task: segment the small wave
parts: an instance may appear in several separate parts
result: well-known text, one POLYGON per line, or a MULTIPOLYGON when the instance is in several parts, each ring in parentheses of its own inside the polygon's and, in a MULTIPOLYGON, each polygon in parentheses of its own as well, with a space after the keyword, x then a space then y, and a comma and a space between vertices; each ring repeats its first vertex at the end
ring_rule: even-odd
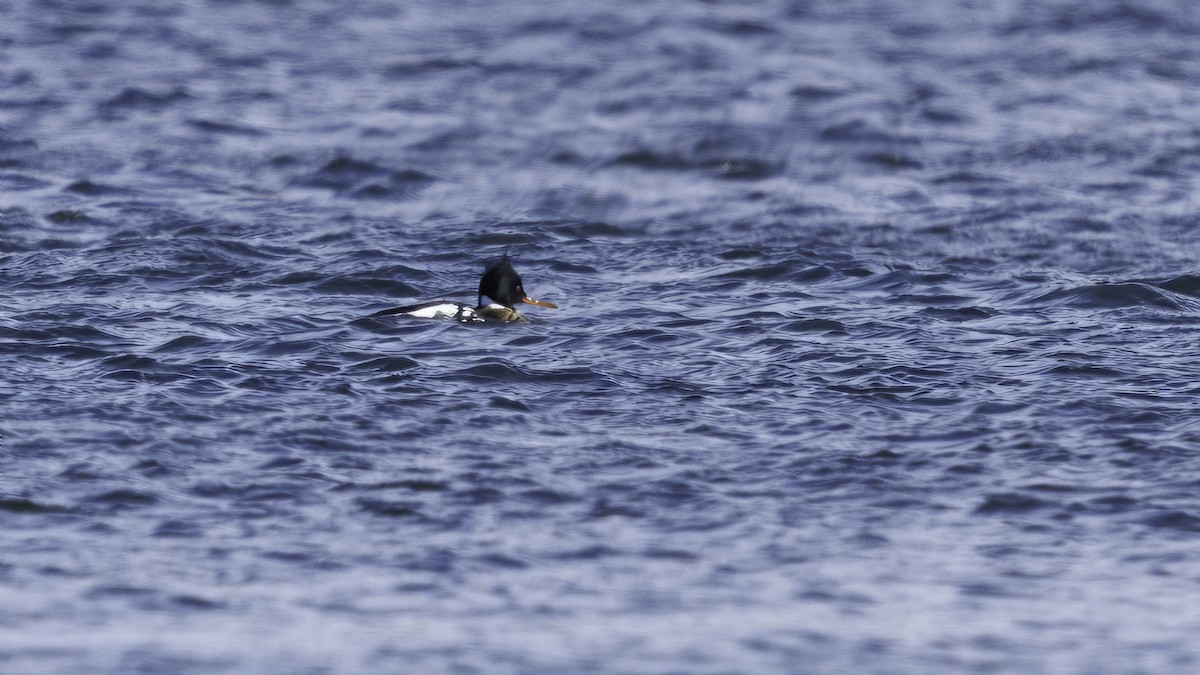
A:
POLYGON ((359 274, 352 274, 334 277, 305 275, 286 275, 275 282, 290 285, 307 281, 317 281, 311 285, 312 292, 334 295, 355 295, 401 297, 415 297, 419 295, 419 290, 413 286, 392 279, 367 277, 359 274))
POLYGON ((63 189, 64 191, 80 195, 92 197, 126 193, 126 190, 103 183, 99 183, 88 180, 80 180, 72 183, 63 189))
POLYGON ((1142 519, 1143 523, 1152 527, 1173 530, 1190 533, 1200 533, 1200 517, 1188 512, 1179 510, 1170 510, 1142 519))
POLYGON ((382 71, 385 77, 397 79, 463 70, 478 70, 483 66, 477 59, 465 59, 439 56, 424 58, 411 58, 393 62, 384 67, 382 71))
POLYGON ((8 192, 15 192, 27 190, 40 190, 49 187, 53 184, 37 177, 19 173, 0 173, 0 188, 8 192))
POLYGON ((999 312, 985 307, 963 307, 959 308, 927 307, 920 310, 921 315, 952 322, 964 322, 985 320, 997 316, 999 312))
POLYGON ((366 161, 347 156, 340 156, 328 162, 318 170, 305 177, 295 178, 292 184, 330 190, 342 195, 373 199, 396 198, 401 199, 413 197, 436 180, 432 175, 412 168, 390 168, 370 161, 366 161))
POLYGON ((836 320, 820 319, 804 319, 802 320, 794 321, 783 326, 782 329, 788 332, 801 333, 846 333, 846 328, 844 324, 836 320))
POLYGON ((1200 275, 1193 275, 1189 274, 1175 277, 1161 281, 1147 281, 1143 282, 1171 292, 1193 297, 1200 297, 1200 275))
POLYGON ((159 496, 153 493, 126 488, 120 488, 95 494, 86 499, 87 503, 94 505, 100 505, 110 508, 120 509, 141 507, 155 504, 159 502, 159 496))
POLYGON ((203 132, 212 134, 236 136, 251 137, 265 136, 266 134, 261 130, 242 124, 230 122, 220 122, 203 119, 191 120, 190 125, 194 128, 203 132))
POLYGON ((388 357, 379 357, 354 364, 347 369, 351 372, 365 372, 369 373, 380 372, 393 373, 412 369, 420 366, 419 362, 409 358, 400 356, 392 356, 388 357))
POLYGON ((611 161, 613 166, 626 166, 650 170, 689 171, 707 171, 716 177, 732 180, 758 180, 774 176, 783 171, 784 163, 751 156, 731 156, 707 158, 697 158, 679 154, 643 148, 623 153, 611 161))
POLYGON ((858 143, 881 144, 889 147, 919 144, 919 137, 897 132, 863 119, 851 119, 843 122, 836 122, 825 127, 820 133, 821 140, 845 143, 858 143))
POLYGON ((0 512, 15 514, 45 514, 68 513, 72 511, 69 508, 27 498, 22 498, 11 497, 7 498, 0 498, 0 512))
POLYGON ((501 361, 492 362, 469 366, 458 370, 449 376, 456 378, 461 377, 471 381, 483 383, 523 383, 536 382, 539 378, 535 372, 528 371, 514 364, 501 361))
POLYGON ((1025 513, 1050 506, 1048 502, 1026 494, 1014 492, 989 494, 976 508, 974 512, 982 514, 1016 514, 1025 513))
POLYGON ((1046 372, 1050 374, 1062 376, 1107 379, 1114 379, 1126 376, 1127 374, 1118 370, 1101 366, 1072 364, 1064 364, 1050 368, 1046 372))
POLYGON ((152 350, 156 353, 164 353, 195 352, 211 346, 218 346, 222 342, 212 339, 190 334, 188 335, 182 335, 165 342, 152 350))
POLYGON ((152 536, 160 538, 173 538, 196 539, 204 536, 206 532, 203 527, 194 522, 190 521, 174 519, 169 519, 159 523, 152 532, 152 536))
POLYGON ((422 512, 420 502, 402 500, 389 500, 374 498, 363 497, 356 500, 356 504, 360 509, 369 514, 377 517, 413 519, 419 521, 428 519, 422 512))
POLYGON ((1035 305, 1061 306, 1088 309, 1109 309, 1143 307, 1150 307, 1180 311, 1186 309, 1184 305, 1163 289, 1142 283, 1128 282, 1124 283, 1105 283, 1055 290, 1034 297, 1027 303, 1035 305))
POLYGON ((178 87, 168 90, 155 91, 136 87, 129 87, 119 93, 99 103, 97 107, 101 115, 108 117, 115 117, 131 111, 158 111, 187 102, 195 99, 185 87, 178 87))

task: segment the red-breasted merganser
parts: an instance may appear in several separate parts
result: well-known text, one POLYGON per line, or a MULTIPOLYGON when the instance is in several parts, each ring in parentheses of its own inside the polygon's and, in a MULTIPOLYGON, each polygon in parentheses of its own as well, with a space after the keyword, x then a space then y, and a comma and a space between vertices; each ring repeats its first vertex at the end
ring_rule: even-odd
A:
POLYGON ((506 251, 501 260, 487 268, 479 282, 477 304, 474 308, 464 303, 439 300, 414 305, 385 309, 370 316, 377 317, 402 315, 420 318, 447 318, 465 322, 479 322, 489 319, 510 322, 523 320, 524 316, 513 307, 520 303, 557 309, 557 304, 533 299, 526 295, 519 275, 512 266, 506 251), (485 305, 482 301, 485 295, 494 302, 485 305))

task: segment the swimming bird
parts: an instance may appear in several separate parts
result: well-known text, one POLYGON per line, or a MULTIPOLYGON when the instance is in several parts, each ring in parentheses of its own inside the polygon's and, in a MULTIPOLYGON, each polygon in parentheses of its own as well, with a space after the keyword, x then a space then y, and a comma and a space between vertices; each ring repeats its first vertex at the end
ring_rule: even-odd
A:
POLYGON ((439 300, 383 310, 370 316, 375 317, 404 315, 419 318, 449 318, 464 322, 481 322, 488 319, 510 322, 525 320, 523 315, 514 306, 523 303, 542 307, 557 308, 556 304, 530 298, 525 293, 520 276, 512 266, 507 251, 499 261, 485 269, 479 283, 476 307, 463 303, 439 300), (483 301, 484 296, 494 301, 485 305, 483 301))

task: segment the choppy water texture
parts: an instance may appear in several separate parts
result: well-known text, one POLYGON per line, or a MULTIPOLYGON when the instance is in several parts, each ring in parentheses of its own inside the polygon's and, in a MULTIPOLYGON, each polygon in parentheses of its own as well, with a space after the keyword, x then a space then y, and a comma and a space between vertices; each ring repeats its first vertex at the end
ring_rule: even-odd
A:
POLYGON ((728 2, 105 2, 0 1, 0 426, 0 670, 6 673, 305 673, 1196 672, 1200 667, 1200 298, 1195 199, 1200 158, 1200 11, 1193 3, 1157 1, 728 2), (471 300, 479 272, 508 248, 532 295, 560 304, 521 326, 362 318, 390 305, 440 297, 471 300))

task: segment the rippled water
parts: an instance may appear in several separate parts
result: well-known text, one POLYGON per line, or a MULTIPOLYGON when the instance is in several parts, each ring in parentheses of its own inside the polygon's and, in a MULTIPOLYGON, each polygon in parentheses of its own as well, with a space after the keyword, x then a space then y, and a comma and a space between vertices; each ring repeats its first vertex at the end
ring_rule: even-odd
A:
POLYGON ((1200 667, 1200 409, 1200 317, 1196 185, 1200 162, 1200 9, 1178 2, 747 2, 69 2, 0 0, 0 528, 0 671, 16 673, 634 672, 641 673, 854 672, 1186 673, 1200 667), (530 323, 501 326, 365 317, 387 306, 440 297, 471 301, 482 266, 508 249, 531 294, 562 309, 529 308, 530 323))

